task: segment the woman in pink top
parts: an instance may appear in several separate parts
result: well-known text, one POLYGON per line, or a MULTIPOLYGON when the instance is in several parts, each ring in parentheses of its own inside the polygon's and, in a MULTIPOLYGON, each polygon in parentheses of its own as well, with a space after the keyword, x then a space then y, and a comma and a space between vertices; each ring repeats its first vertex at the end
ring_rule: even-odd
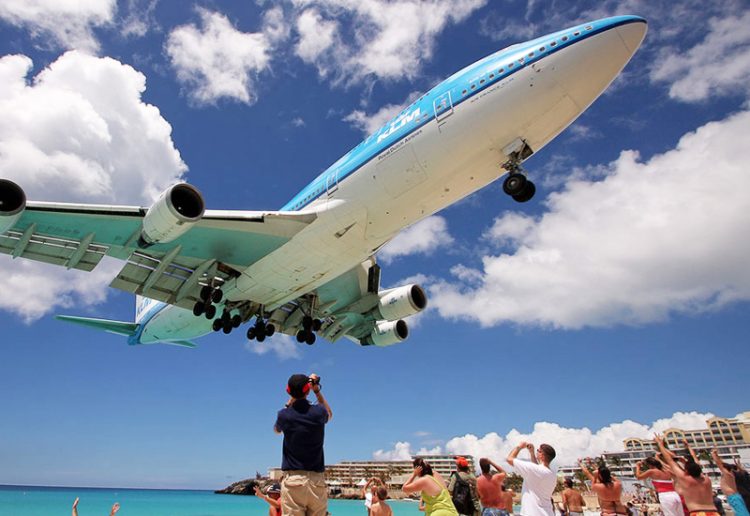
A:
POLYGON ((635 474, 637 479, 641 480, 646 478, 650 479, 658 496, 659 502, 664 516, 684 516, 684 511, 682 501, 675 489, 671 474, 664 470, 661 462, 654 457, 648 457, 643 461, 636 463, 635 474), (648 469, 643 470, 642 466, 648 466, 648 469))

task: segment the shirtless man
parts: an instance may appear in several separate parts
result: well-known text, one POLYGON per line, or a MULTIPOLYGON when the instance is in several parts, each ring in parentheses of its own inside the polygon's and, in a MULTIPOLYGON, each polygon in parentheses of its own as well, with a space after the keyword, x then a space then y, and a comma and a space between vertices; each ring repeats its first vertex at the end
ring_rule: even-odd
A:
POLYGON ((660 455, 675 481, 675 489, 683 498, 691 516, 718 516, 713 500, 713 492, 710 479, 703 474, 701 466, 692 460, 686 462, 684 470, 674 459, 674 454, 666 448, 663 437, 657 434, 655 440, 660 451, 660 455))
POLYGON ((562 501, 565 512, 568 516, 583 516, 583 508, 586 504, 580 492, 573 488, 573 483, 572 479, 565 479, 564 484, 565 484, 565 488, 562 493, 562 501))
POLYGON ((487 458, 480 458, 479 462, 481 474, 477 479, 477 490, 482 508, 482 516, 507 516, 507 512, 501 496, 503 492, 502 486, 506 476, 505 471, 499 466, 487 458), (491 475, 491 467, 499 472, 491 475))
POLYGON ((371 516, 393 516, 393 512, 390 506, 386 502, 388 494, 386 487, 381 484, 375 491, 375 493, 370 511, 371 516))

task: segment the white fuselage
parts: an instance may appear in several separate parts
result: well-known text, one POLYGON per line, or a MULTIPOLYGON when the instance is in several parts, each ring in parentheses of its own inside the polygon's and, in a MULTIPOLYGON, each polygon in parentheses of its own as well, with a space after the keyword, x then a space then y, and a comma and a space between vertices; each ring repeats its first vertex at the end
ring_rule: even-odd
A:
MULTIPOLYGON (((321 286, 366 260, 404 228, 446 207, 494 181, 506 172, 501 165, 508 160, 505 150, 515 141, 524 140, 536 153, 579 116, 606 88, 626 64, 640 44, 645 33, 645 23, 631 23, 614 27, 581 40, 527 66, 462 102, 450 98, 449 109, 431 115, 431 121, 388 147, 303 209, 317 213, 317 219, 282 246, 249 267, 222 288, 229 301, 251 300, 273 309, 321 286)), ((149 321, 141 339, 167 340, 193 337, 210 331, 207 321, 181 309, 164 309, 149 321)), ((490 68, 472 65, 450 79, 466 81, 466 90, 482 81, 490 68)))

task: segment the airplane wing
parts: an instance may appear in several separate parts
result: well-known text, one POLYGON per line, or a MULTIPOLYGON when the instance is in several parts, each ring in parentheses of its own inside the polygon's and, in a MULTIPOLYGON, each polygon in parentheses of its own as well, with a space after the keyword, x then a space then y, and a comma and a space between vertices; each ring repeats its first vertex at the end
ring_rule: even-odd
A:
POLYGON ((199 298, 200 286, 215 278, 226 281, 285 243, 317 217, 311 213, 263 211, 208 211, 186 232, 168 243, 138 246, 147 209, 142 207, 28 202, 23 212, 11 227, 0 235, 0 253, 86 271, 92 271, 106 254, 127 262, 109 286, 190 309, 199 298))

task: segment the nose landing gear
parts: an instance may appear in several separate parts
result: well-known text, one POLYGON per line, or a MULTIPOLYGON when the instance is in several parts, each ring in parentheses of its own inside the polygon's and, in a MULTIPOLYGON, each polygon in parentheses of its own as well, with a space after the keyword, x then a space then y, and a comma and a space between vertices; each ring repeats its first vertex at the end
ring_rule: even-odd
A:
POLYGON ((529 201, 534 195, 536 191, 535 184, 527 178, 521 165, 523 160, 531 156, 533 152, 526 142, 519 138, 503 150, 510 158, 501 166, 509 173, 503 182, 503 191, 517 202, 523 203, 529 201))

